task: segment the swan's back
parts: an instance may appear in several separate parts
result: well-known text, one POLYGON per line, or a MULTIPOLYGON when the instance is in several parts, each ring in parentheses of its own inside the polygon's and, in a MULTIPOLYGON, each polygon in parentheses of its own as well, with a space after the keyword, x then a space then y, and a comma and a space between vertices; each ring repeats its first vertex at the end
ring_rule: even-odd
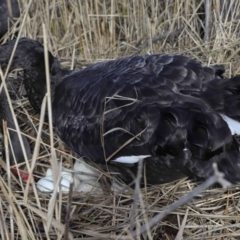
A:
MULTIPOLYGON (((185 175, 190 175, 205 178, 212 174, 212 163, 225 161, 225 151, 229 148, 229 157, 237 155, 239 150, 232 144, 233 138, 227 123, 215 109, 224 112, 224 99, 219 99, 219 106, 212 106, 210 101, 204 98, 203 93, 207 92, 212 80, 221 83, 223 70, 221 66, 210 67, 202 66, 196 61, 183 56, 171 55, 146 55, 126 58, 95 64, 65 77, 63 81, 56 86, 53 104, 54 123, 58 134, 74 151, 98 163, 120 164, 133 167, 142 158, 146 159, 146 166, 149 170, 147 176, 150 183, 164 182, 185 175)), ((228 177, 238 179, 239 175, 234 176, 229 174, 228 177)), ((236 169, 240 168, 236 164, 236 169)), ((227 167, 232 168, 231 164, 227 167)))

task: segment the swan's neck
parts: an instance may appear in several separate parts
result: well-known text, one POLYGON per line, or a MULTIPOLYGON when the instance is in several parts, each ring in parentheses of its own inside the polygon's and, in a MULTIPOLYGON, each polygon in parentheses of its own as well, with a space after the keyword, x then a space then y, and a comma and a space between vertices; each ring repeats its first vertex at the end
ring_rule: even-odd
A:
MULTIPOLYGON (((19 40, 12 62, 10 70, 17 68, 23 68, 24 72, 24 83, 29 101, 33 108, 38 112, 40 112, 42 101, 46 93, 46 76, 44 54, 44 46, 37 41, 25 38, 19 40)), ((0 64, 4 71, 5 70, 9 62, 16 40, 12 40, 1 46, 0 47, 0 64)), ((49 51, 48 55, 49 63, 49 73, 51 82, 56 80, 58 75, 61 74, 61 68, 59 62, 49 51)), ((53 87, 57 84, 51 84, 53 87)))

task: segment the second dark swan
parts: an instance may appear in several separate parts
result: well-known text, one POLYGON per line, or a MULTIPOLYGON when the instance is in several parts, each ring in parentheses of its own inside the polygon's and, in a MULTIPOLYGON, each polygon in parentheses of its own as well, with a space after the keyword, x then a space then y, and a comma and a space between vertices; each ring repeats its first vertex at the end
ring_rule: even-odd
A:
MULTIPOLYGON (((133 180, 126 169, 135 172, 138 161, 144 158, 146 171, 147 183, 154 184, 168 182, 186 176, 191 176, 203 179, 209 177, 213 172, 212 163, 216 162, 220 171, 224 172, 227 179, 234 183, 240 182, 240 157, 239 146, 234 136, 240 133, 240 77, 225 79, 222 75, 224 71, 220 66, 207 67, 190 58, 184 56, 167 54, 159 54, 128 57, 94 64, 84 69, 71 71, 62 69, 58 60, 49 51, 49 64, 51 84, 53 124, 58 135, 70 148, 80 156, 84 156, 96 163, 103 166, 107 163, 109 168, 120 173, 119 177, 127 183, 133 180)), ((43 45, 33 39, 21 38, 12 62, 11 69, 19 67, 24 68, 24 82, 29 101, 35 110, 39 112, 46 89, 44 50, 43 45)), ((12 40, 0 47, 0 64, 4 70, 7 65, 16 40, 12 40)))

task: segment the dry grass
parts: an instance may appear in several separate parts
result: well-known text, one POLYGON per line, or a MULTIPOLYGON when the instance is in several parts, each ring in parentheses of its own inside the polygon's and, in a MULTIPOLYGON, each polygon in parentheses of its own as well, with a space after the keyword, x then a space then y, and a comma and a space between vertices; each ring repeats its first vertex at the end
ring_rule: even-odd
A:
MULTIPOLYGON (((48 49, 61 60, 63 66, 69 68, 78 68, 94 62, 117 58, 121 56, 151 53, 178 53, 190 56, 206 64, 220 63, 226 65, 226 75, 240 74, 239 59, 239 24, 240 2, 232 0, 208 0, 212 3, 208 16, 211 21, 206 23, 207 29, 204 35, 203 31, 205 18, 203 4, 204 0, 142 0, 138 1, 120 0, 100 0, 76 1, 72 0, 32 1, 20 0, 22 16, 19 20, 19 25, 15 25, 5 37, 4 41, 10 38, 22 28, 21 35, 42 41, 47 35, 48 49), (43 33, 43 24, 45 24, 46 34, 43 33)), ((87 194, 74 193, 69 195, 60 194, 51 196, 36 192, 34 178, 30 184, 23 183, 9 172, 9 167, 5 166, 6 171, 0 177, 0 239, 132 239, 131 230, 136 228, 136 232, 153 217, 167 206, 195 188, 197 184, 187 179, 158 186, 147 187, 138 192, 140 201, 133 201, 135 191, 109 193, 102 196, 91 196, 87 194)), ((240 233, 240 221, 239 212, 240 192, 238 187, 234 186, 226 190, 216 187, 204 191, 201 195, 197 196, 189 203, 179 208, 149 231, 138 239, 181 239, 181 235, 185 239, 239 239, 240 233)), ((36 180, 44 174, 47 166, 55 166, 55 171, 62 166, 68 168, 72 168, 72 154, 61 142, 56 135, 49 137, 49 126, 33 112, 26 99, 21 98, 13 101, 13 106, 16 113, 24 118, 26 123, 21 127, 30 140, 32 149, 35 149, 30 165, 36 180), (40 126, 41 134, 36 134, 40 126)))

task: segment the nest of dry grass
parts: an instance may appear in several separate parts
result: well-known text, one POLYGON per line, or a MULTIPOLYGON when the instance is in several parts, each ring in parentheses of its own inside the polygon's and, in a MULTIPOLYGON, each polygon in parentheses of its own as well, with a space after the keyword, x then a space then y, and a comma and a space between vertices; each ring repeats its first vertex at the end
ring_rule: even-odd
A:
MULTIPOLYGON (((5 36, 2 41, 10 39, 18 32, 24 37, 29 37, 43 42, 43 37, 47 37, 48 49, 60 59, 63 66, 69 68, 76 68, 83 67, 94 62, 117 58, 121 56, 151 53, 175 53, 187 55, 207 64, 224 64, 226 68, 226 75, 235 75, 240 73, 239 64, 239 34, 240 2, 232 0, 187 0, 183 1, 175 0, 145 0, 139 1, 119 0, 94 0, 84 1, 62 0, 45 1, 31 0, 19 0, 22 15, 5 36), (42 26, 44 22, 45 34, 42 26)), ((150 220, 169 205, 194 189, 199 184, 187 179, 158 186, 146 187, 137 191, 137 199, 135 190, 115 192, 106 189, 105 194, 98 196, 82 193, 59 194, 54 196, 44 195, 36 190, 34 180, 29 184, 24 183, 10 172, 9 167, 0 160, 1 165, 5 168, 0 177, 0 239, 134 239, 132 232, 140 239, 239 239, 240 233, 240 222, 239 211, 240 191, 238 185, 224 190, 218 186, 211 187, 197 195, 189 202, 179 207, 149 230, 144 233, 140 234, 142 226, 148 224, 150 220)), ((73 154, 56 136, 49 136, 49 128, 31 108, 27 100, 22 95, 12 101, 13 106, 17 115, 24 119, 21 129, 28 138, 33 150, 39 145, 39 153, 33 157, 34 161, 29 163, 32 167, 35 181, 44 175, 48 166, 62 166, 68 168, 72 167, 73 154), (41 138, 37 138, 37 129, 42 125, 41 138), (52 137, 54 149, 50 146, 52 137)))

